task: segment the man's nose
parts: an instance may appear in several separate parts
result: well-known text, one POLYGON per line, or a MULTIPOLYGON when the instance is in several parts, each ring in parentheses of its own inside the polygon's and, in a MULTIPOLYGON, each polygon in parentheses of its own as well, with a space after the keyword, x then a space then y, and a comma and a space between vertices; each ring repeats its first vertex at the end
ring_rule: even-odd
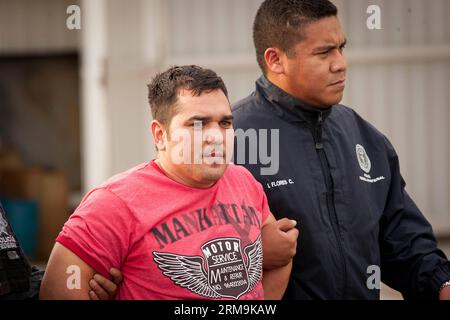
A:
POLYGON ((338 52, 336 56, 336 57, 331 64, 330 68, 332 73, 343 72, 345 72, 347 69, 347 62, 346 58, 342 52, 338 52))
POLYGON ((223 142, 224 138, 222 133, 220 129, 215 128, 213 129, 208 129, 205 131, 204 140, 206 143, 211 144, 220 144, 223 142))

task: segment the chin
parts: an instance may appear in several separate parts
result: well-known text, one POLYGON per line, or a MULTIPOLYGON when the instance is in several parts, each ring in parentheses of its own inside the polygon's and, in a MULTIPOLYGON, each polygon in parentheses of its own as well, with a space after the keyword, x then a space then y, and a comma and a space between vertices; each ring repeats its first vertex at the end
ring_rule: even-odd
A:
POLYGON ((337 105, 338 104, 342 101, 343 95, 339 95, 341 96, 330 98, 326 103, 326 105, 329 106, 337 105))
POLYGON ((210 165, 206 165, 202 168, 200 173, 202 180, 213 182, 215 182, 221 178, 224 174, 227 167, 227 165, 225 164, 214 164, 210 165))

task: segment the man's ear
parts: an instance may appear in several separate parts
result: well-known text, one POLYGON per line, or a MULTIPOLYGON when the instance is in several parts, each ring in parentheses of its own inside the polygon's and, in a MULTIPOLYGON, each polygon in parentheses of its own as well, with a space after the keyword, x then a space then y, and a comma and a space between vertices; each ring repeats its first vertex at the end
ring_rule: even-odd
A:
POLYGON ((278 75, 283 73, 285 72, 284 65, 283 61, 284 61, 286 54, 281 50, 277 48, 267 48, 264 54, 264 58, 266 63, 267 71, 270 72, 274 73, 278 75))
POLYGON ((151 132, 154 140, 155 145, 158 151, 165 151, 166 149, 166 131, 164 125, 159 122, 160 121, 154 120, 153 120, 150 125, 151 132))

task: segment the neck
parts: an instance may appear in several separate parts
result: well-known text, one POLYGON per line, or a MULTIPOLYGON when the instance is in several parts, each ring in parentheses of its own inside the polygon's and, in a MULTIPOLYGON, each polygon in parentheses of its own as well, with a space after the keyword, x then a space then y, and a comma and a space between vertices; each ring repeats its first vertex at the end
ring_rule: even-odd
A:
POLYGON ((321 110, 330 108, 330 106, 324 105, 318 105, 314 102, 308 101, 294 93, 294 91, 291 87, 286 85, 287 82, 281 78, 285 76, 283 74, 279 75, 268 73, 268 74, 264 76, 273 84, 283 91, 288 94, 292 97, 309 106, 316 109, 321 110))
POLYGON ((175 170, 172 170, 172 164, 171 164, 164 160, 166 159, 160 154, 159 153, 155 162, 164 174, 169 178, 174 181, 186 186, 199 189, 207 189, 214 185, 215 182, 201 183, 198 182, 190 179, 185 178, 178 174, 177 174, 175 170))

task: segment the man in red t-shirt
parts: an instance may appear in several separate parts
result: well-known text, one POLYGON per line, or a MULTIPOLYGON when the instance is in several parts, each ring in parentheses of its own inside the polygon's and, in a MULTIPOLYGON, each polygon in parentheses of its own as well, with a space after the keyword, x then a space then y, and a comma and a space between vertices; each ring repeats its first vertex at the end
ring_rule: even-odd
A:
MULTIPOLYGON (((213 71, 194 66, 172 67, 155 77, 149 87, 149 97, 153 118, 151 130, 157 150, 157 159, 140 165, 116 176, 90 191, 70 218, 57 238, 41 287, 40 297, 46 299, 88 299, 90 294, 89 281, 96 272, 107 278, 110 268, 118 268, 124 274, 115 299, 281 299, 287 284, 298 233, 292 220, 277 222, 271 214, 262 187, 247 170, 231 163, 234 136, 231 111, 224 82, 213 71), (277 258, 287 261, 283 267, 270 270, 265 268, 263 277, 263 242, 261 231, 265 227, 265 237, 281 239, 277 258), (79 275, 79 286, 69 284, 67 270, 79 275)), ((271 265, 269 256, 264 261, 266 267, 271 265)))

